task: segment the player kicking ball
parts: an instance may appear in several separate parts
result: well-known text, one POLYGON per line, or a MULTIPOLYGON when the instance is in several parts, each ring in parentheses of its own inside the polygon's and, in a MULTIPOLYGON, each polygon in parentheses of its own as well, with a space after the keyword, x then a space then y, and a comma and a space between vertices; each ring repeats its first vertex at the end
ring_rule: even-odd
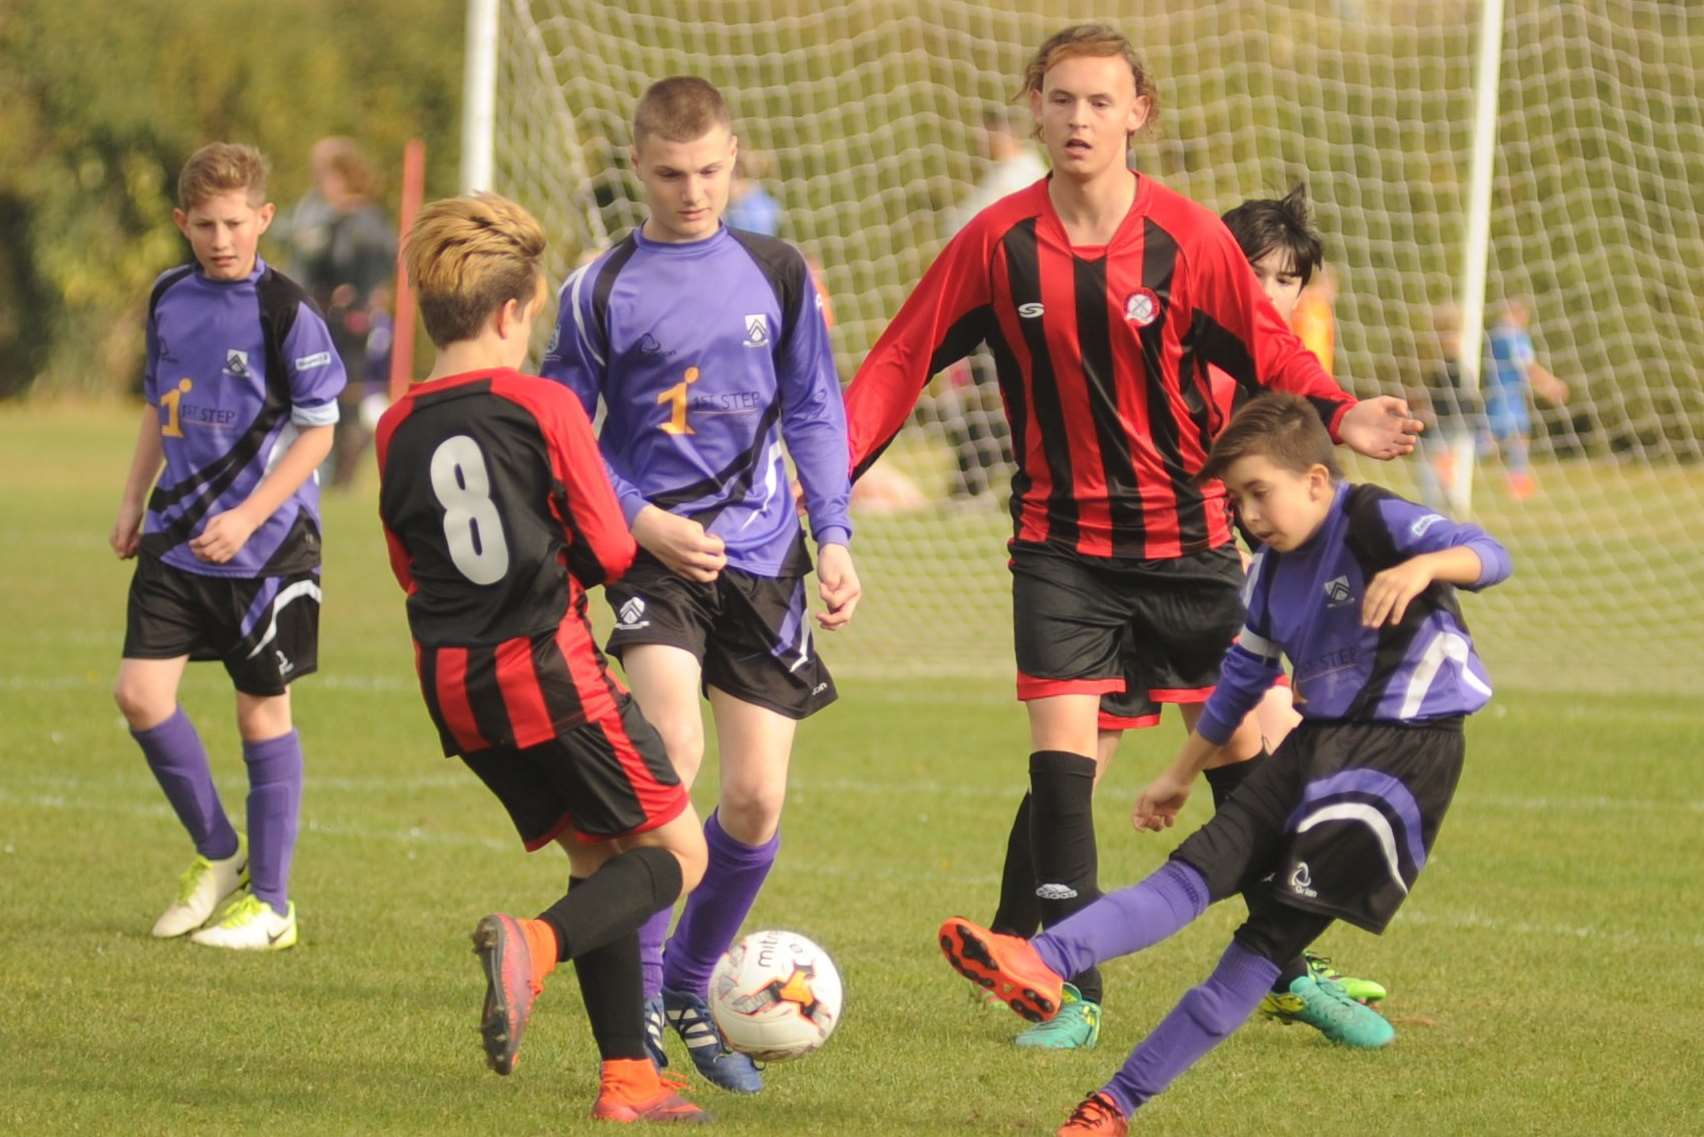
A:
POLYGON ((146 329, 145 411, 110 542, 120 559, 138 558, 128 597, 126 633, 114 697, 163 792, 194 845, 197 856, 180 877, 177 896, 153 925, 152 935, 227 949, 277 952, 297 944, 298 926, 288 887, 301 801, 304 756, 291 716, 290 683, 317 670, 320 545, 316 469, 329 452, 345 375, 327 328, 301 289, 256 256, 257 242, 272 220, 275 206, 265 200, 268 163, 253 147, 214 142, 194 152, 180 174, 174 221, 191 245, 195 262, 162 273, 150 295, 146 329), (235 687, 237 720, 249 782, 246 841, 233 829, 213 784, 208 756, 176 693, 189 660, 221 660, 235 687))
POLYGON ((708 1120, 646 1057, 637 928, 698 883, 706 858, 698 819, 657 735, 604 665, 587 618, 586 590, 627 570, 635 551, 580 403, 556 385, 515 371, 528 352, 533 319, 549 300, 541 265, 546 240, 537 222, 518 205, 492 194, 436 201, 423 210, 404 241, 404 258, 436 356, 433 370, 381 416, 376 437, 382 519, 394 574, 404 590, 423 696, 447 755, 458 755, 503 804, 528 851, 559 844, 570 857, 568 891, 535 919, 493 913, 480 920, 472 937, 488 985, 480 1026, 488 1063, 500 1075, 514 1070, 536 999, 558 963, 572 960, 602 1062, 593 1117, 618 1122, 695 1122, 708 1120))
POLYGON ((600 444, 631 530, 642 549, 630 573, 605 592, 617 618, 607 649, 619 658, 645 717, 655 724, 680 775, 690 786, 705 753, 700 697, 707 694, 720 746, 720 800, 704 827, 709 866, 664 950, 668 912, 660 912, 644 929, 646 1018, 653 1056, 664 1065, 663 1022, 678 1032, 698 1070, 720 1089, 755 1094, 764 1084, 750 1057, 727 1049, 710 1016, 705 997, 714 964, 733 942, 775 860, 795 724, 834 701, 835 687, 812 639, 805 581, 812 564, 794 506, 782 443, 796 466, 817 550, 821 627, 836 630, 851 620, 861 590, 850 552, 849 485, 843 405, 820 301, 804 256, 790 244, 723 225, 737 148, 728 108, 715 86, 685 75, 659 81, 644 93, 635 111, 632 165, 644 187, 649 216, 642 226, 570 278, 561 290, 559 322, 541 372, 571 388, 592 417, 601 399, 607 411, 600 444))
POLYGON ((1329 438, 1311 407, 1291 395, 1267 395, 1250 402, 1215 443, 1201 477, 1222 476, 1248 527, 1262 543, 1247 574, 1247 624, 1225 656, 1221 680, 1172 765, 1141 794, 1131 816, 1139 831, 1172 827, 1196 779, 1276 678, 1281 655, 1290 658, 1302 723, 1206 824, 1176 848, 1167 864, 1136 886, 1105 896, 1031 940, 997 934, 957 917, 942 925, 939 942, 951 965, 1031 1020, 1047 1021, 1060 1011, 1065 976, 1158 943, 1230 895, 1264 887, 1272 903, 1255 905, 1206 982, 1190 990, 1106 1085, 1081 1102, 1058 1136, 1125 1135, 1130 1116, 1254 1013, 1282 968, 1338 918, 1380 934, 1408 894, 1428 858, 1460 774, 1464 752, 1463 719, 1487 703, 1492 691, 1460 613, 1454 588, 1482 589, 1508 577, 1511 562, 1502 546, 1475 526, 1456 523, 1376 487, 1342 482, 1329 438))

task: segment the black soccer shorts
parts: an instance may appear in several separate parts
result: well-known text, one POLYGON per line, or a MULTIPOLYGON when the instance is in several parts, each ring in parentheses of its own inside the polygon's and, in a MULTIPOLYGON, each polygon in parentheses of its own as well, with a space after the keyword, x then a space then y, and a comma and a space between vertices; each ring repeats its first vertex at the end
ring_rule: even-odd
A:
POLYGON ((1273 898, 1286 905, 1349 922, 1375 934, 1382 932, 1412 888, 1429 855, 1459 779, 1465 750, 1460 718, 1429 724, 1303 722, 1214 815, 1171 854, 1194 867, 1206 880, 1214 901, 1248 888, 1270 888, 1273 898))
POLYGON ((258 697, 282 695, 292 681, 317 671, 317 643, 321 592, 317 570, 283 576, 249 578, 206 575, 181 570, 147 554, 140 555, 130 584, 123 658, 170 659, 186 655, 193 661, 221 660, 237 691, 258 697))
POLYGON ((1158 721, 1161 704, 1204 702, 1216 683, 1224 653, 1243 624, 1242 569, 1233 545, 1165 560, 1093 558, 1046 546, 1012 545, 1014 639, 1017 657, 1018 697, 1025 700, 1069 693, 1101 694, 1101 729, 1147 726, 1158 721))
POLYGON ((601 841, 649 831, 670 822, 687 808, 691 800, 668 758, 663 742, 629 695, 621 693, 611 713, 564 732, 548 742, 524 748, 500 746, 463 755, 463 761, 503 804, 528 852, 541 849, 571 829, 585 841, 601 841))
POLYGON ((725 567, 714 582, 702 583, 681 578, 643 550, 628 573, 604 589, 617 620, 606 649, 619 660, 629 646, 661 643, 691 652, 701 663, 704 688, 715 687, 735 697, 796 720, 803 719, 833 702, 837 694, 831 675, 816 651, 810 628, 805 576, 767 577, 725 567))

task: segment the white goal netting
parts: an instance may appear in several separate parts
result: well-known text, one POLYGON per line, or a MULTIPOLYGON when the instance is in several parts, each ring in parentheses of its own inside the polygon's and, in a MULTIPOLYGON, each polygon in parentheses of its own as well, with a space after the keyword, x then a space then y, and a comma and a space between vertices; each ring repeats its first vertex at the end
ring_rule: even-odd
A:
MULTIPOLYGON (((502 0, 493 184, 540 214, 551 231, 558 271, 644 217, 625 156, 632 104, 650 82, 673 73, 701 74, 725 91, 759 186, 781 206, 780 232, 821 263, 837 321, 833 334, 847 378, 943 241, 990 166, 986 120, 1007 106, 1030 51, 1055 29, 1084 18, 1113 21, 1135 42, 1158 81, 1163 113, 1133 153, 1136 166, 1217 210, 1306 181, 1336 280, 1334 374, 1357 393, 1423 391, 1442 358, 1439 329, 1462 290, 1479 0, 1169 0, 1116 4, 863 0, 502 0)), ((1510 477, 1496 452, 1477 455, 1471 509, 1515 554, 1517 577, 1466 607, 1495 676, 1522 687, 1694 691, 1704 687, 1704 287, 1704 9, 1687 2, 1508 0, 1503 27, 1486 327, 1510 300, 1525 301, 1538 362, 1568 386, 1567 405, 1532 402, 1531 484, 1510 477)), ((1010 608, 997 411, 968 373, 938 378, 884 464, 893 484, 856 516, 867 599, 853 630, 830 645, 843 672, 1010 674, 1010 608)), ((1411 495, 1447 490, 1452 468, 1420 459, 1353 469, 1411 495)))

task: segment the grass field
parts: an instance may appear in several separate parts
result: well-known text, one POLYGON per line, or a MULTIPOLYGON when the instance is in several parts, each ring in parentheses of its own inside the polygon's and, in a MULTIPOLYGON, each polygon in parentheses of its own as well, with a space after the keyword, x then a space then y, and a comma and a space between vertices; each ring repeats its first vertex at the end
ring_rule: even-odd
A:
MULTIPOLYGON (((503 1081, 485 1071, 474 1026, 481 989, 466 933, 487 909, 535 910, 559 893, 566 869, 559 855, 523 856, 495 802, 458 765, 441 759, 414 686, 400 597, 386 569, 370 492, 329 502, 321 674, 301 683, 295 704, 310 771, 293 885, 304 943, 281 957, 232 957, 146 936, 190 852, 110 701, 129 573, 104 545, 134 428, 128 408, 0 410, 5 648, 0 667, 0 966, 5 969, 0 1134, 607 1133, 586 1119, 597 1064, 574 984, 564 975, 542 998, 517 1075, 503 1081)), ((1469 766, 1424 882, 1385 938, 1333 928, 1322 946, 1350 968, 1388 983, 1398 1043, 1373 1055, 1335 1051, 1305 1029, 1251 1023, 1143 1113, 1138 1133, 1267 1135, 1693 1135, 1704 1132, 1704 717, 1695 698, 1517 692, 1504 695, 1470 726, 1469 766)), ((1007 1044, 1018 1020, 977 1007, 934 950, 931 931, 945 914, 991 910, 1000 850, 1023 770, 1024 722, 1004 679, 882 681, 866 650, 839 703, 801 730, 781 859, 752 921, 815 936, 838 958, 849 991, 842 1029, 822 1054, 769 1071, 770 1090, 753 1100, 697 1089, 727 1134, 1047 1134, 1212 963, 1241 914, 1234 901, 1149 953, 1110 965, 1107 1028, 1095 1052, 1022 1057, 1007 1044)), ((1129 883, 1159 863, 1173 839, 1131 835, 1122 816, 1142 780, 1176 741, 1171 730, 1133 740, 1101 794, 1102 882, 1129 883)), ((226 804, 240 815, 245 784, 222 670, 192 668, 183 699, 207 739, 226 804)))

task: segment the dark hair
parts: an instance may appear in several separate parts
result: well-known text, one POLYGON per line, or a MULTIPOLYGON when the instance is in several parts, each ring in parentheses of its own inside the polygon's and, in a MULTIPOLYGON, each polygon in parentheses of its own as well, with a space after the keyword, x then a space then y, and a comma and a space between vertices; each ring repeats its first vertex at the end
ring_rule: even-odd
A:
POLYGON ((1282 199, 1251 199, 1226 212, 1222 219, 1246 257, 1252 263, 1276 249, 1289 255, 1294 270, 1305 286, 1323 262, 1322 240, 1313 228, 1305 184, 1298 183, 1282 199))
POLYGON ((673 76, 654 83, 643 94, 636 107, 633 128, 633 142, 636 147, 653 134, 669 141, 685 143, 695 141, 716 127, 732 128, 731 112, 719 90, 706 80, 693 76, 673 76))
POLYGON ((1256 397, 1239 410, 1215 442, 1197 479, 1203 481, 1223 477, 1230 466, 1245 457, 1262 455, 1281 468, 1296 473, 1305 473, 1315 465, 1325 466, 1334 482, 1341 478, 1332 441, 1314 406, 1298 396, 1279 392, 1271 392, 1256 397))

